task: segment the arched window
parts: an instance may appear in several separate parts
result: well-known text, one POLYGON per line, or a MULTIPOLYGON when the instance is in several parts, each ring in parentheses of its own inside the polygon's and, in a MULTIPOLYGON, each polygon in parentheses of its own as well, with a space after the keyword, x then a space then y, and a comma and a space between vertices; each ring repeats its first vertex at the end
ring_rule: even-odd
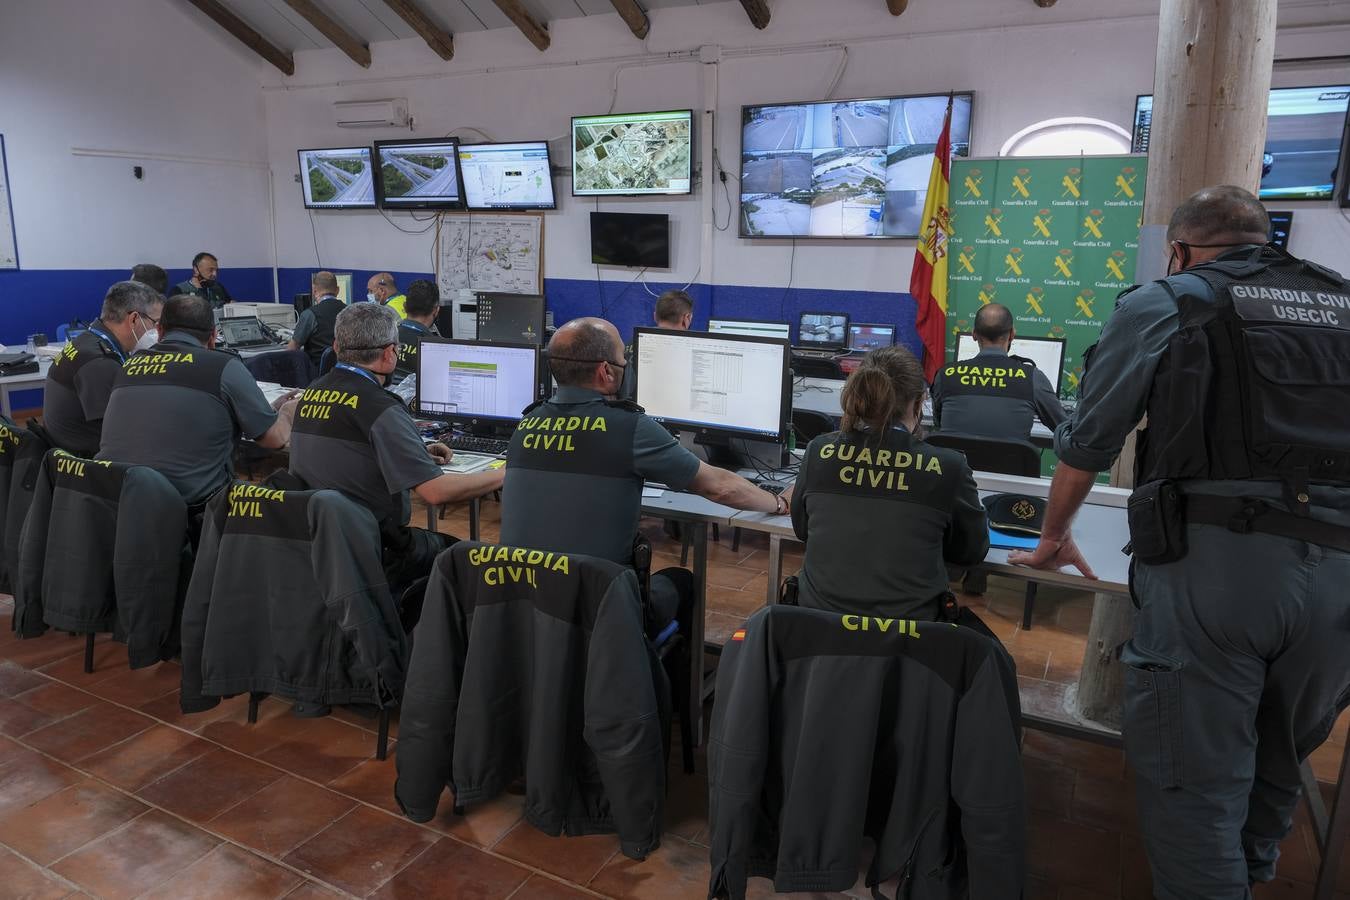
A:
POLYGON ((1093 118, 1073 116, 1048 119, 1026 127, 1007 140, 1000 151, 1000 156, 1059 156, 1123 154, 1131 152, 1131 136, 1125 129, 1111 122, 1093 118))

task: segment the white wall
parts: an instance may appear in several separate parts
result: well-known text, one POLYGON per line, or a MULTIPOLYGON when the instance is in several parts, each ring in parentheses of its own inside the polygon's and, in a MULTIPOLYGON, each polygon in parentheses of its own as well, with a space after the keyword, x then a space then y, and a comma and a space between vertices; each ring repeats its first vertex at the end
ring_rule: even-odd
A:
POLYGON ((166 267, 187 268, 195 251, 211 248, 226 267, 271 267, 272 259, 260 61, 179 0, 46 0, 0 3, 0 134, 4 134, 21 265, 26 269, 122 269, 137 261, 153 261, 166 267), (122 158, 74 155, 71 148, 122 151, 122 158), (133 179, 132 166, 144 166, 144 180, 133 179))
MULTIPOLYGON (((335 50, 300 52, 294 79, 272 78, 264 90, 270 161, 275 174, 280 266, 314 266, 316 234, 323 265, 421 272, 431 268, 431 238, 402 234, 376 213, 322 212, 314 214, 315 236, 300 202, 295 149, 361 143, 400 135, 391 131, 351 131, 333 127, 331 105, 336 100, 407 97, 421 136, 455 133, 472 140, 480 129, 496 140, 554 138, 554 163, 567 165, 569 116, 608 110, 626 111, 703 106, 704 91, 715 83, 715 144, 722 165, 737 174, 741 104, 822 98, 843 65, 834 98, 971 89, 976 92, 973 153, 994 156, 1006 138, 1028 124, 1058 115, 1090 115, 1130 127, 1135 95, 1152 91, 1158 0, 1077 0, 1044 10, 1010 0, 915 3, 901 19, 889 16, 880 0, 774 0, 772 25, 762 33, 752 28, 738 3, 707 4, 655 11, 648 41, 638 43, 614 15, 557 21, 552 25, 553 47, 541 55, 513 30, 458 35, 455 61, 443 64, 419 41, 376 43, 371 70, 362 71, 335 50), (703 43, 723 47, 722 63, 709 67, 685 56, 703 43)), ((602 201, 601 209, 669 212, 673 218, 674 263, 670 273, 650 273, 658 280, 760 285, 782 285, 788 281, 791 241, 746 241, 736 237, 736 183, 731 180, 732 209, 705 158, 705 178, 692 197, 602 201), (705 207, 712 202, 717 222, 731 227, 713 234, 711 271, 698 271, 705 207)), ((795 287, 890 291, 907 288, 913 247, 909 241, 849 242, 798 241, 791 279, 795 287)), ((1277 56, 1342 54, 1350 44, 1350 1, 1286 0, 1277 56)), ((546 272, 550 277, 591 278, 586 215, 595 201, 570 198, 570 181, 559 177, 560 209, 546 219, 546 272)), ((1294 249, 1334 264, 1348 254, 1350 226, 1329 204, 1295 204, 1294 249)), ((1350 66, 1277 70, 1276 84, 1350 80, 1350 66)), ((401 226, 418 227, 407 215, 393 214, 401 226)))

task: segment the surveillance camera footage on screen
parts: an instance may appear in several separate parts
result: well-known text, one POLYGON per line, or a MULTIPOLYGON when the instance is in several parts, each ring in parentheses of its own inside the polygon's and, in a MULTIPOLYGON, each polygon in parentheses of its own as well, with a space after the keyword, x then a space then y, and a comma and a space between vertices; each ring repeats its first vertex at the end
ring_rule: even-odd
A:
MULTIPOLYGON (((918 234, 935 148, 945 120, 948 95, 941 95, 742 107, 741 237, 815 237, 844 238, 912 237, 918 234)), ((953 156, 969 155, 972 94, 954 96, 951 139, 953 156)))
POLYGON ((323 209, 375 208, 375 201, 371 165, 371 152, 369 147, 354 148, 299 150, 299 155, 304 204, 307 208, 323 209))
MULTIPOLYGON (((1272 89, 1269 95, 1266 145, 1262 161, 1262 175, 1259 197, 1269 200, 1328 199, 1332 197, 1343 142, 1347 127, 1347 109, 1350 105, 1350 85, 1272 89)), ((1149 152, 1154 99, 1150 94, 1137 97, 1133 148, 1135 152, 1149 152)))

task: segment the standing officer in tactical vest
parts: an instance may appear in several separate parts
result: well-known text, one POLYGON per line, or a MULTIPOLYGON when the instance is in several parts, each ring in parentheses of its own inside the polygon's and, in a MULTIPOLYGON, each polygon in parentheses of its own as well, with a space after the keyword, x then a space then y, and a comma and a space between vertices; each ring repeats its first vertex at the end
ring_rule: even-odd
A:
POLYGON ((292 337, 287 346, 291 350, 303 349, 315 366, 319 365, 325 350, 333 346, 336 320, 346 305, 338 298, 338 282, 332 272, 318 271, 311 278, 311 294, 314 299, 313 305, 302 313, 298 319, 292 337))
MULTIPOLYGON (((672 490, 687 491, 738 509, 786 514, 787 501, 757 487, 734 473, 704 464, 634 403, 613 399, 622 384, 625 367, 622 339, 614 326, 601 318, 580 318, 559 328, 548 345, 548 365, 559 386, 552 399, 528 408, 508 448, 501 525, 502 544, 593 556, 632 566, 644 481, 661 482, 672 490)), ((650 625, 659 631, 678 615, 687 626, 683 612, 692 598, 693 579, 685 569, 669 568, 652 576, 650 625)))
POLYGON ((1034 414, 1052 432, 1067 416, 1047 376, 1038 370, 1032 361, 1008 353, 1015 334, 1011 312, 1001 304, 989 303, 977 311, 973 332, 980 351, 975 357, 943 367, 935 378, 931 392, 935 426, 944 431, 1009 440, 1028 441, 1034 414))
POLYGON ((335 324, 336 366, 302 392, 291 440, 290 473, 310 489, 337 489, 370 509, 379 523, 390 585, 397 591, 429 572, 435 556, 456 538, 410 527, 410 489, 429 505, 458 502, 488 494, 502 486, 501 470, 470 474, 444 474, 439 466, 449 461, 452 451, 442 444, 424 445, 409 411, 398 397, 382 388, 397 364, 399 315, 392 309, 373 303, 360 303, 343 309, 335 324))
POLYGON ((1170 277, 1123 294, 1091 358, 1076 415, 1056 432, 1057 467, 1041 539, 1035 552, 1012 554, 1012 561, 1045 569, 1071 565, 1092 576, 1068 529, 1098 472, 1108 468, 1145 412, 1149 423, 1138 439, 1135 488, 1128 509, 1134 563, 1132 589, 1139 612, 1133 637, 1121 648, 1126 677, 1124 740, 1136 780, 1141 827, 1153 872, 1154 895, 1165 900, 1249 897, 1249 883, 1269 880, 1301 792, 1299 763, 1321 744, 1350 697, 1350 320, 1350 286, 1340 275, 1266 245, 1270 221, 1261 203, 1244 189, 1222 186, 1201 190, 1177 208, 1168 227, 1170 277))
POLYGON ((294 403, 280 397, 273 409, 237 355, 215 349, 214 317, 209 301, 202 296, 176 295, 164 304, 159 323, 159 343, 127 359, 115 379, 104 417, 97 459, 148 466, 160 472, 177 488, 188 506, 197 512, 211 496, 234 479, 232 457, 237 438, 245 437, 268 449, 281 449, 289 440, 294 403))

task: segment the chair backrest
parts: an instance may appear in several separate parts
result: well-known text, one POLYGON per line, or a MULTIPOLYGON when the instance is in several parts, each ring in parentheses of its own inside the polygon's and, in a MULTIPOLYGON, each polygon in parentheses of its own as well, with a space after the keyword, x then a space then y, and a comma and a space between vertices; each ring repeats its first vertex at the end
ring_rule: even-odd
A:
POLYGON ((802 409, 792 409, 792 425, 797 434, 797 442, 799 447, 804 447, 809 441, 822 434, 826 434, 836 430, 836 426, 829 416, 818 411, 802 409))
POLYGON ((326 374, 332 370, 336 364, 336 356, 332 347, 327 347, 324 350, 319 363, 318 370, 318 375, 321 376, 326 374))
POLYGON ((257 381, 269 382, 292 388, 303 388, 308 386, 313 377, 313 368, 308 356, 303 350, 278 350, 256 355, 244 360, 244 364, 257 381))
POLYGON ((924 441, 935 446, 958 450, 964 453, 972 470, 1029 477, 1039 477, 1041 473, 1041 450, 1026 441, 1002 439, 939 431, 927 435, 924 441))

